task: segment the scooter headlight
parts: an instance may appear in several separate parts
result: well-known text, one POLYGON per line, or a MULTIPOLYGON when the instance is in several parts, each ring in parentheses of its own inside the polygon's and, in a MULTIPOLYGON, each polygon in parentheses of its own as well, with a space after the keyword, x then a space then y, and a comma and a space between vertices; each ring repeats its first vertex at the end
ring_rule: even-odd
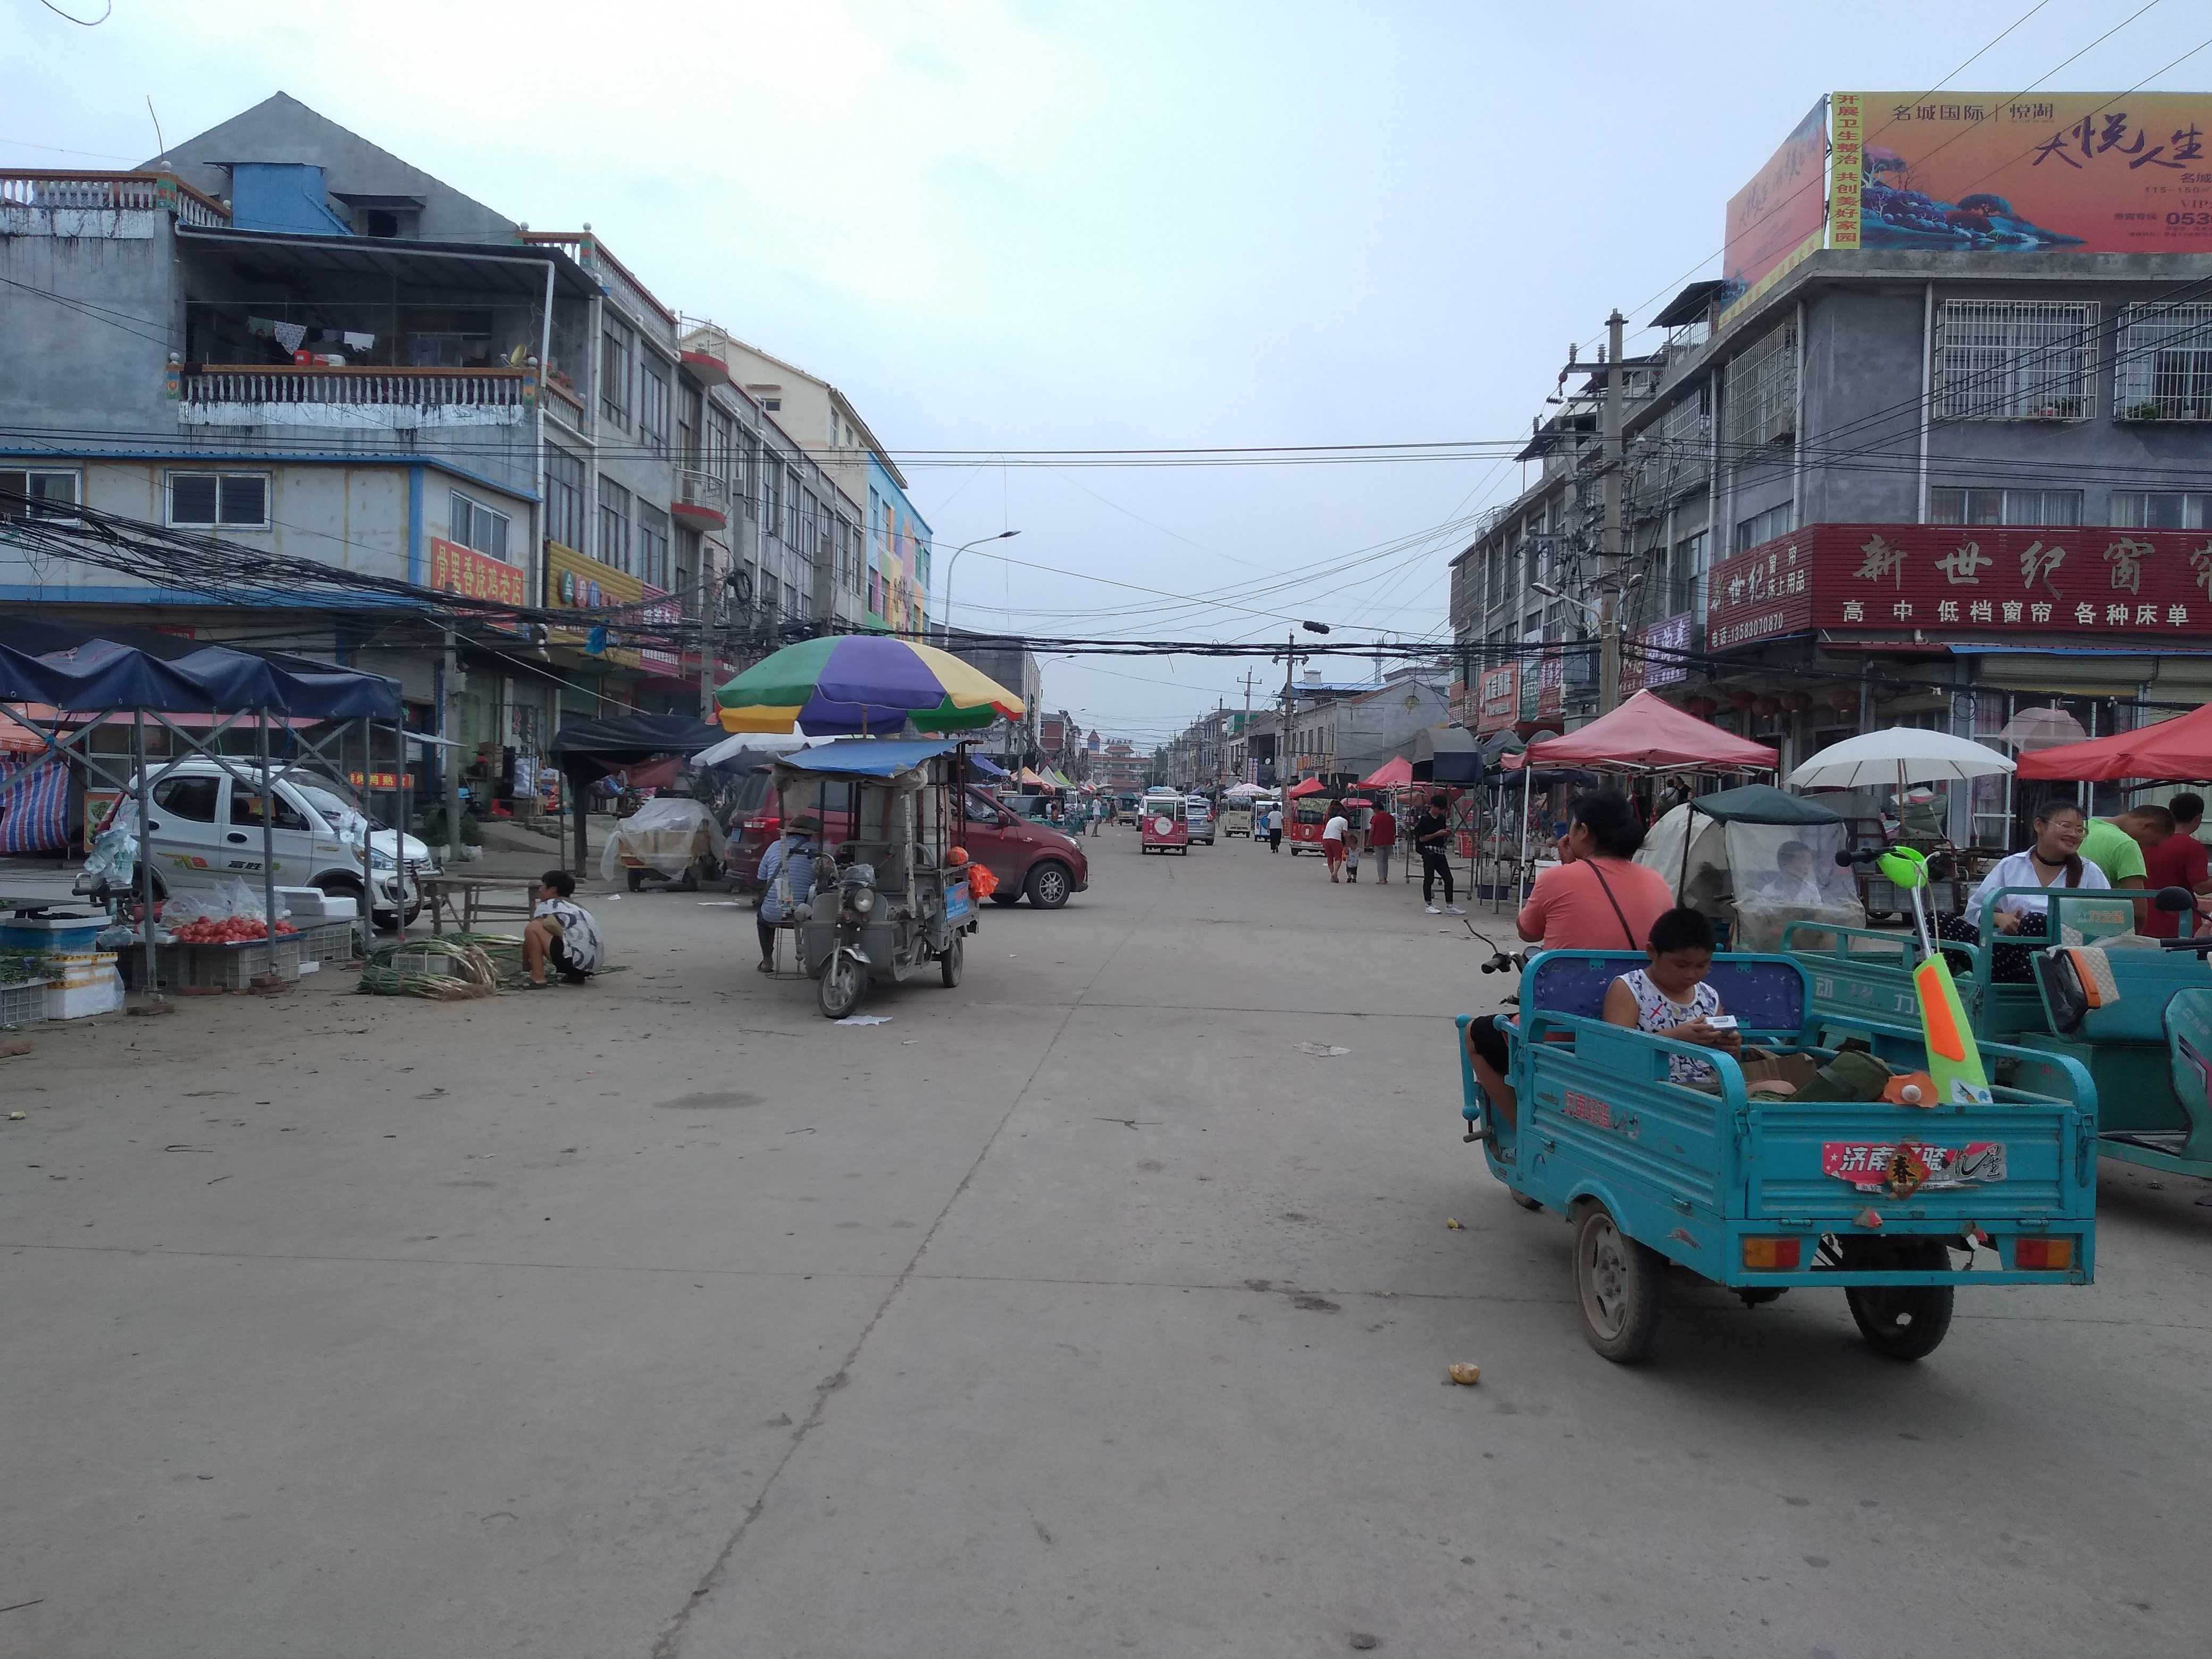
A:
POLYGON ((857 912, 865 915, 872 911, 876 902, 876 895, 872 890, 863 887, 854 890, 851 898, 852 906, 857 912))

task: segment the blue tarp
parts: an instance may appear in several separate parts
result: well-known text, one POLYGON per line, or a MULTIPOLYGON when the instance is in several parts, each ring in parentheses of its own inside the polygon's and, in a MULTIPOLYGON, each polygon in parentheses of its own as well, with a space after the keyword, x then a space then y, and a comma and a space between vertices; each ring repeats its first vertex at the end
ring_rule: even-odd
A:
POLYGON ((18 620, 0 629, 0 702, 44 703, 72 713, 143 710, 167 713, 220 714, 265 710, 300 719, 399 719, 400 700, 397 683, 380 676, 337 667, 302 672, 279 667, 261 655, 221 646, 161 636, 161 644, 115 638, 18 620))
POLYGON ((854 738, 842 740, 795 752, 776 762, 777 773, 825 774, 832 775, 887 778, 919 768, 932 758, 951 754, 958 745, 948 741, 854 738))
POLYGON ((980 775, 988 778, 1003 778, 1012 775, 1006 769, 981 754, 971 754, 969 759, 969 764, 972 770, 980 775))

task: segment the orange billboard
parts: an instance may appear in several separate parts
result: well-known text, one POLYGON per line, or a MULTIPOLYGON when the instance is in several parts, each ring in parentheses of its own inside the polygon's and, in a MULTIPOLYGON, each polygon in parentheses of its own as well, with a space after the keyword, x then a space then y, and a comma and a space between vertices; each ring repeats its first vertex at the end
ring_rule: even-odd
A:
POLYGON ((1785 270, 1821 245, 1826 220, 1826 163, 1828 138, 1828 100, 1820 99, 1756 176, 1729 200, 1727 210, 1723 276, 1731 283, 1748 291, 1759 286, 1765 278, 1785 270))
POLYGON ((1838 208, 1829 228, 1829 246, 1988 252, 2212 252, 2212 94, 2023 94, 1839 93, 1833 98, 1833 194, 1838 208))

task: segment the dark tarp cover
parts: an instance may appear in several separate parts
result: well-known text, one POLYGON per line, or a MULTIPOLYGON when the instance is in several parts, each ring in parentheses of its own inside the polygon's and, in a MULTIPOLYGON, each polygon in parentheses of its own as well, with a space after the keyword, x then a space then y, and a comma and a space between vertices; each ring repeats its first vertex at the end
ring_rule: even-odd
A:
POLYGON ((1462 785, 1480 782, 1483 773, 1483 761, 1475 736, 1461 726, 1433 726, 1415 733, 1409 754, 1415 781, 1462 785))
POLYGON ((1688 803, 1697 813, 1719 821, 1779 825, 1838 823, 1844 821, 1842 815, 1808 798, 1790 794, 1770 785, 1753 784, 1696 797, 1688 803))
POLYGON ((95 633, 24 619, 11 619, 0 625, 0 702, 38 702, 73 713, 144 710, 165 713, 219 714, 266 710, 302 719, 399 719, 400 700, 397 684, 381 676, 334 666, 283 667, 266 656, 216 644, 132 629, 109 629, 95 633))
POLYGON ((637 761, 664 755, 691 755, 725 740, 726 732, 693 716, 633 713, 603 720, 573 722, 559 728, 550 745, 550 753, 564 761, 584 758, 605 762, 637 761))

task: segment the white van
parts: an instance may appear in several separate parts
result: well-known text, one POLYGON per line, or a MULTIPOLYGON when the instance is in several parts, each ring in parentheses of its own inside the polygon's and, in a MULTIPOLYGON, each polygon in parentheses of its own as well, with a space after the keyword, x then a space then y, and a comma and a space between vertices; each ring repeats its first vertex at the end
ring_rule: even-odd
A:
MULTIPOLYGON (((350 789, 327 776, 289 768, 276 773, 271 834, 276 885, 312 887, 362 902, 362 837, 370 834, 370 868, 375 882, 375 918, 386 925, 403 906, 410 921, 422 907, 419 879, 432 869, 425 843, 369 823, 350 789), (404 872, 395 866, 395 853, 405 859, 404 872)), ((240 878, 257 888, 263 872, 264 804, 255 763, 232 761, 240 779, 210 759, 184 759, 154 784, 143 848, 151 864, 156 896, 240 878)))

